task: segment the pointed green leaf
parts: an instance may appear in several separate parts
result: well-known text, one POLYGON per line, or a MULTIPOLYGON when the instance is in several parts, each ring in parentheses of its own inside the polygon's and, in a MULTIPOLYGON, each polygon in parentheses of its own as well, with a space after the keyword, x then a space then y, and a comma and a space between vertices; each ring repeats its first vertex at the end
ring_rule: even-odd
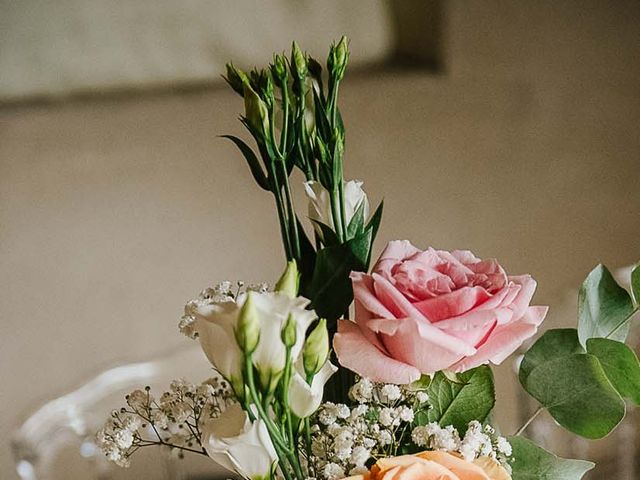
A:
POLYGON ((382 217, 384 205, 384 201, 381 201, 379 205, 374 212, 365 228, 365 231, 371 231, 371 242, 369 254, 366 260, 366 268, 368 268, 370 263, 371 257, 371 253, 373 249, 373 243, 375 240, 378 232, 382 217))
POLYGON ((543 363, 532 370, 526 378, 524 388, 545 407, 557 422, 570 431, 590 439, 602 438, 612 431, 625 415, 625 403, 609 381, 597 357, 587 354, 571 354, 543 363))
POLYGON ((364 202, 364 198, 358 205, 356 210, 347 227, 347 238, 349 239, 361 233, 362 233, 365 221, 364 214, 365 200, 364 202))
POLYGON ((587 340, 587 352, 597 357, 607 377, 621 396, 633 400, 636 405, 640 405, 640 363, 634 351, 623 343, 608 339, 595 338, 587 340))
POLYGON ((585 353, 579 342, 576 329, 552 329, 544 333, 525 354, 520 366, 519 373, 519 379, 522 385, 525 386, 527 378, 533 369, 547 362, 576 353, 585 353))
POLYGON ((580 342, 584 347, 588 338, 609 338, 620 341, 625 341, 629 330, 628 319, 633 312, 633 305, 628 292, 618 285, 609 271, 604 265, 598 265, 587 277, 582 286, 579 293, 578 315, 579 319, 578 328, 580 342))
POLYGON ((594 468, 595 464, 591 462, 580 460, 573 460, 560 458, 543 449, 524 437, 508 437, 508 439, 513 449, 512 480, 580 480, 589 471, 594 468))
POLYGON ((301 275, 300 284, 300 293, 305 297, 310 298, 308 292, 311 282, 315 266, 316 258, 316 252, 311 242, 307 236, 300 221, 296 215, 296 220, 299 234, 301 257, 298 262, 298 267, 300 270, 301 275))
POLYGON ((633 297, 635 302, 636 308, 640 305, 640 264, 633 269, 631 276, 631 289, 633 297))
POLYGON ((265 190, 270 190, 269 183, 258 159, 251 148, 242 140, 240 138, 230 135, 223 135, 220 137, 230 139, 239 149, 245 158, 249 166, 251 172, 258 185, 265 190))
POLYGON ((482 422, 488 417, 495 403, 495 390, 492 371, 488 366, 482 366, 457 375, 457 381, 452 383, 443 372, 436 373, 427 390, 432 408, 427 411, 426 420, 430 422, 438 422, 441 426, 452 425, 463 435, 470 421, 475 420, 482 422))
POLYGON ((331 246, 339 244, 339 240, 336 234, 332 228, 324 223, 314 219, 310 219, 311 222, 319 228, 322 234, 322 240, 325 246, 331 246))
POLYGON ((332 321, 341 317, 347 310, 353 299, 353 292, 349 276, 352 271, 365 271, 371 242, 371 231, 365 231, 364 233, 343 244, 327 247, 318 251, 314 272, 309 291, 309 297, 312 301, 312 305, 318 315, 332 321))

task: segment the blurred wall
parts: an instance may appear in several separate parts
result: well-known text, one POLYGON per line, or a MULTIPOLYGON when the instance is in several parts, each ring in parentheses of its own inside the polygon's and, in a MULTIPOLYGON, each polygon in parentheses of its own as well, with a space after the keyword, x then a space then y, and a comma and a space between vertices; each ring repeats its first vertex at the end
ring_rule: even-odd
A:
MULTIPOLYGON (((638 168, 640 105, 638 88, 640 3, 634 2, 541 2, 468 0, 449 2, 444 13, 445 75, 435 76, 418 71, 377 70, 349 75, 341 95, 348 130, 346 176, 362 178, 374 202, 385 197, 385 215, 377 250, 390 238, 408 238, 421 247, 470 248, 482 256, 497 256, 511 273, 530 273, 540 282, 536 302, 551 305, 548 325, 570 324, 575 320, 564 299, 598 261, 617 268, 640 258, 640 172, 638 168)), ((32 407, 114 362, 150 357, 186 341, 175 331, 183 303, 205 286, 220 279, 270 280, 283 266, 275 215, 268 196, 257 189, 235 148, 215 137, 221 133, 243 134, 237 119, 242 101, 227 89, 188 94, 79 102, 49 106, 8 107, 0 111, 0 268, 2 279, 0 370, 1 399, 0 428, 6 432, 32 407)), ((517 424, 510 364, 497 372, 505 432, 517 424)), ((5 434, 0 442, 0 478, 14 478, 5 434)), ((352 42, 354 52, 366 47, 366 43, 352 42)))

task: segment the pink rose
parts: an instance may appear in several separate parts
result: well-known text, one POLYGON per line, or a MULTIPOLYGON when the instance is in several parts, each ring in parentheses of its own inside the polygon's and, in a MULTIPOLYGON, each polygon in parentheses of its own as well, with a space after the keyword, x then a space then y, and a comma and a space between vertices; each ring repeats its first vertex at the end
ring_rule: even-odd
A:
POLYGON ((355 302, 355 322, 340 319, 333 344, 341 365, 371 380, 404 384, 417 380, 421 374, 432 374, 438 370, 464 371, 489 362, 500 364, 528 338, 534 335, 549 309, 545 306, 528 306, 537 284, 529 275, 508 276, 495 259, 481 260, 468 251, 419 250, 407 241, 391 241, 370 273, 351 272, 355 302))

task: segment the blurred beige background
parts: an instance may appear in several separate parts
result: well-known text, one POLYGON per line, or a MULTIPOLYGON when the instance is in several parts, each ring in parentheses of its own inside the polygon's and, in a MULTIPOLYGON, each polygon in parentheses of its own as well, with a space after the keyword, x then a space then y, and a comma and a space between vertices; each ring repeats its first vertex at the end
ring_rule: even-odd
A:
MULTIPOLYGON (((273 50, 286 50, 294 37, 315 56, 324 57, 329 42, 345 32, 351 36, 354 64, 341 91, 344 116, 348 128, 346 177, 361 178, 374 202, 385 197, 385 214, 377 249, 392 238, 408 238, 421 247, 468 248, 485 257, 498 257, 511 273, 531 273, 540 283, 535 303, 552 305, 547 325, 572 325, 575 320, 569 295, 598 261, 616 269, 640 259, 640 86, 640 5, 635 1, 510 1, 388 2, 244 2, 138 2, 134 13, 116 2, 20 2, 0 1, 0 194, 0 265, 2 293, 0 307, 0 431, 0 478, 17 479, 9 449, 10 432, 33 408, 113 364, 153 357, 187 342, 175 328, 183 303, 205 286, 221 279, 271 280, 283 265, 274 210, 269 197, 255 187, 243 160, 231 145, 215 136, 223 133, 244 134, 237 118, 242 109, 241 99, 215 79, 229 58, 244 68, 268 61, 273 50)), ((510 364, 498 370, 499 412, 506 433, 518 424, 514 380, 510 364)))

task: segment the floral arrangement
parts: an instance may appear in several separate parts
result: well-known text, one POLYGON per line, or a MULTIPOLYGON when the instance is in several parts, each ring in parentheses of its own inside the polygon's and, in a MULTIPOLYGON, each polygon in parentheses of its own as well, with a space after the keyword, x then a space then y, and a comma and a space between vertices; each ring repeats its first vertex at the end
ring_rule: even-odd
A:
POLYGON ((491 416, 496 397, 491 364, 500 364, 536 334, 548 307, 530 305, 537 283, 528 275, 509 275, 495 259, 481 259, 468 250, 421 250, 407 241, 390 241, 370 270, 373 243, 382 217, 382 203, 370 216, 370 206, 361 181, 343 180, 345 130, 338 104, 338 91, 350 56, 346 38, 331 46, 324 75, 320 64, 294 44, 289 58, 276 54, 268 68, 247 73, 229 63, 226 81, 244 99, 245 113, 240 119, 256 143, 256 151, 238 137, 227 136, 243 155, 258 186, 274 197, 287 265, 276 285, 223 282, 205 290, 187 304, 178 327, 185 335, 198 342, 214 369, 211 379, 197 385, 179 379, 157 398, 148 388, 133 391, 97 434, 97 442, 109 459, 124 467, 139 448, 158 445, 180 456, 189 453, 205 455, 246 479, 386 479, 515 480, 533 479, 578 480, 594 466, 590 461, 561 459, 522 436, 537 413, 546 410, 564 429, 591 440, 608 435, 625 416, 626 400, 640 404, 640 362, 625 342, 633 314, 640 309, 640 267, 631 273, 631 294, 617 284, 605 266, 595 267, 580 290, 577 328, 547 330, 525 353, 518 372, 521 385, 540 405, 533 417, 511 436, 502 436, 491 416), (305 176, 304 189, 309 201, 307 231, 293 202, 289 178, 296 168, 305 176))

